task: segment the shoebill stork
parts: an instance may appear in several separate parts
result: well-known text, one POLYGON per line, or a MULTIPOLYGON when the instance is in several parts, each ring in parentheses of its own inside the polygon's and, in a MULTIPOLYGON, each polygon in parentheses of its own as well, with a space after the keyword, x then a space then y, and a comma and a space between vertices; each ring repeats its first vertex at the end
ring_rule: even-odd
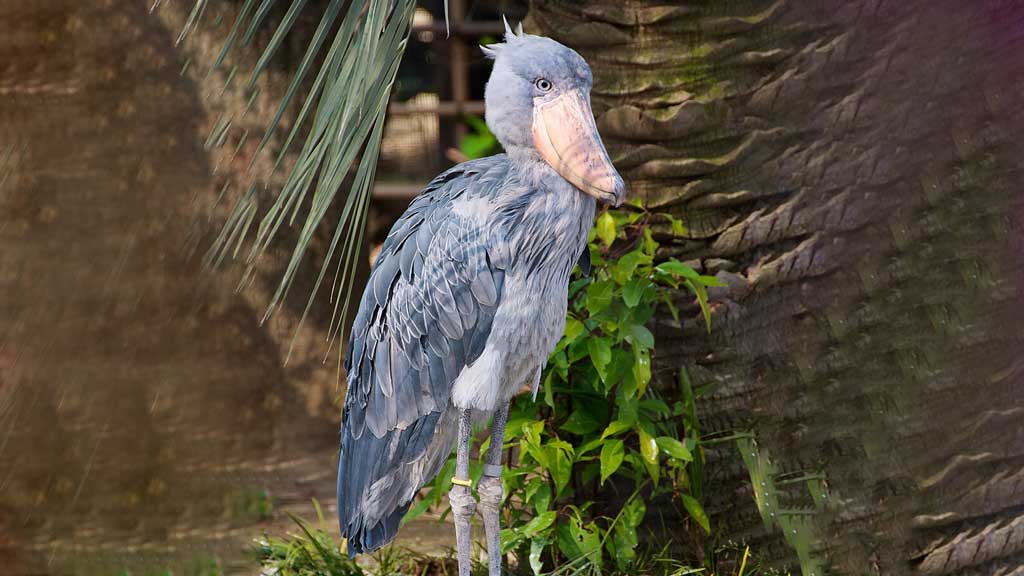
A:
POLYGON ((345 361, 347 378, 338 479, 338 514, 350 555, 377 549, 392 540, 417 491, 437 474, 455 445, 458 459, 449 498, 454 517, 460 575, 469 575, 470 521, 476 507, 468 475, 472 423, 494 416, 478 491, 492 576, 500 573, 499 506, 502 500, 501 450, 510 397, 528 385, 536 391, 542 368, 564 330, 569 277, 578 260, 589 266, 587 239, 597 200, 619 206, 626 190, 599 137, 590 104, 592 73, 581 55, 554 40, 507 29, 503 43, 481 47, 495 63, 485 91, 486 122, 506 153, 462 163, 435 178, 412 202, 390 232, 374 264, 353 325, 345 361))

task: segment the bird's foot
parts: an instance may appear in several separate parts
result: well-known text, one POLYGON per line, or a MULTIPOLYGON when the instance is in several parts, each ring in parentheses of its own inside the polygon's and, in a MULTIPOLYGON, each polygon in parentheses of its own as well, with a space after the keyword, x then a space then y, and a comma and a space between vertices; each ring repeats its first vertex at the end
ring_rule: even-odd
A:
POLYGON ((500 506, 503 499, 503 489, 500 476, 489 476, 485 475, 480 480, 477 488, 480 499, 480 509, 485 527, 488 554, 489 576, 500 576, 501 570, 500 513, 500 506))
POLYGON ((455 484, 449 492, 449 499, 454 519, 456 531, 457 556, 459 568, 459 576, 470 576, 471 562, 470 558, 471 546, 470 521, 475 512, 476 504, 470 488, 467 486, 455 484))

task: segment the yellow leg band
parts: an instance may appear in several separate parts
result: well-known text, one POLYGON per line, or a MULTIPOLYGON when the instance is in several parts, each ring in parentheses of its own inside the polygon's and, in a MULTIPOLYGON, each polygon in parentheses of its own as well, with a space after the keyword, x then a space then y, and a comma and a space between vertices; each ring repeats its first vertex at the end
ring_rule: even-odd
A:
POLYGON ((451 479, 451 483, 466 487, 472 487, 472 482, 468 479, 460 479, 453 476, 451 479))

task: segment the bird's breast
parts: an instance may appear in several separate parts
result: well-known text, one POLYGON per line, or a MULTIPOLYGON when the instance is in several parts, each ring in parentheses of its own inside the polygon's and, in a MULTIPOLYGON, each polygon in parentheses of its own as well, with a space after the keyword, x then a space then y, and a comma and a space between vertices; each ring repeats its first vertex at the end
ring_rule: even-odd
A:
POLYGON ((564 330, 567 307, 568 284, 574 267, 586 245, 594 213, 594 201, 572 189, 568 198, 542 198, 526 206, 515 230, 511 230, 512 266, 507 270, 501 299, 484 352, 479 359, 462 372, 453 391, 453 400, 457 406, 482 410, 494 410, 525 386, 536 386, 542 368, 564 330))

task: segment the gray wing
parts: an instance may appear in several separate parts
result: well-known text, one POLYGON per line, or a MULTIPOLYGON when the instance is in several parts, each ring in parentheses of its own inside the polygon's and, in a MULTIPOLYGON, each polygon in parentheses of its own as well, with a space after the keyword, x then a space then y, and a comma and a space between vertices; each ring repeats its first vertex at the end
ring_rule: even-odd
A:
POLYGON ((390 541, 414 494, 435 475, 451 448, 435 430, 447 411, 451 387, 463 368, 474 361, 483 351, 500 298, 510 255, 504 234, 471 215, 461 215, 452 209, 457 201, 493 195, 508 175, 508 163, 503 155, 461 164, 436 178, 414 201, 392 229, 374 265, 352 329, 346 360, 347 382, 338 483, 340 522, 352 553, 374 549, 390 541))

